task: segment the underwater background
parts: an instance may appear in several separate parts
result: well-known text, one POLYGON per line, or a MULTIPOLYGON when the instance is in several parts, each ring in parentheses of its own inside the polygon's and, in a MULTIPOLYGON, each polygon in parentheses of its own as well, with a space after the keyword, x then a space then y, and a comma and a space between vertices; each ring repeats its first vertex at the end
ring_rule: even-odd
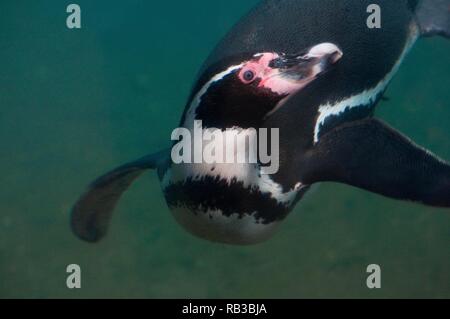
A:
MULTIPOLYGON (((66 26, 66 1, 46 1, 1 0, 0 8, 0 298, 384 298, 450 298, 450 211, 389 199, 344 185, 324 184, 307 196, 287 219, 273 239, 266 243, 251 247, 235 247, 211 243, 194 238, 179 227, 166 207, 155 171, 148 173, 135 184, 120 203, 112 222, 109 236, 99 244, 92 245, 79 241, 69 229, 69 215, 71 207, 92 180, 112 168, 168 146, 171 132, 177 125, 194 80, 201 64, 219 40, 243 14, 256 4, 258 0, 174 1, 75 1, 82 8, 82 30, 69 30, 66 26), (382 266, 382 289, 369 290, 366 285, 366 266, 374 263, 382 266), (66 287, 66 266, 75 263, 82 268, 82 289, 70 290, 66 287)), ((450 159, 450 42, 440 38, 421 39, 408 57, 387 92, 388 100, 379 105, 377 115, 416 141, 446 159, 450 159)))

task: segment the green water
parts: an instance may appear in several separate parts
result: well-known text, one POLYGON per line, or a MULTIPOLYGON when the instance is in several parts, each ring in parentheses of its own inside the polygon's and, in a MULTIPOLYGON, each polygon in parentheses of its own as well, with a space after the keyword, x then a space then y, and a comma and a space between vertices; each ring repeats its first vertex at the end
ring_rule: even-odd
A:
MULTIPOLYGON (((272 240, 262 245, 242 248, 214 244, 193 238, 176 224, 166 207, 155 172, 149 173, 136 183, 121 202, 113 221, 109 237, 98 245, 87 245, 73 236, 69 228, 69 210, 89 181, 110 168, 167 146, 171 131, 177 124, 198 68, 218 40, 257 0, 183 1, 76 1, 82 8, 82 30, 68 30, 65 25, 67 1, 24 1, 2 0, 0 7, 0 297, 38 298, 125 297, 151 298, 178 297, 201 298, 260 298, 358 297, 378 298, 405 297, 450 298, 450 215, 448 211, 388 199, 346 186, 330 184, 321 186, 301 203, 272 240), (66 265, 77 263, 82 267, 82 290, 69 290, 66 286, 66 265), (366 266, 373 263, 382 266, 382 289, 373 291, 366 288, 366 266)), ((435 38, 420 41, 404 64, 387 93, 390 100, 379 105, 378 115, 419 143, 446 159, 450 159, 450 117, 449 62, 450 42, 435 38)))

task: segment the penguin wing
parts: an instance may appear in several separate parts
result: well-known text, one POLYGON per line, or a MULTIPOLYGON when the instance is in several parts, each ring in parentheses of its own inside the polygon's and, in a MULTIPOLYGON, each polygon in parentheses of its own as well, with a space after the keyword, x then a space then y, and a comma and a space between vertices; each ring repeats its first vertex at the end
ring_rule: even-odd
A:
POLYGON ((88 190, 77 202, 72 210, 71 219, 71 223, 72 229, 77 236, 86 241, 91 242, 97 242, 105 236, 112 216, 113 210, 123 194, 129 187, 145 170, 152 169, 158 169, 164 164, 167 157, 168 151, 164 151, 159 153, 148 156, 136 161, 122 166, 110 172, 99 178, 91 184, 88 190))
POLYGON ((344 183, 389 197, 397 199, 414 201, 437 207, 450 207, 450 165, 437 157, 430 152, 416 145, 407 138, 377 119, 366 119, 360 121, 344 124, 325 134, 309 154, 307 162, 308 170, 304 182, 309 184, 328 181, 344 183))

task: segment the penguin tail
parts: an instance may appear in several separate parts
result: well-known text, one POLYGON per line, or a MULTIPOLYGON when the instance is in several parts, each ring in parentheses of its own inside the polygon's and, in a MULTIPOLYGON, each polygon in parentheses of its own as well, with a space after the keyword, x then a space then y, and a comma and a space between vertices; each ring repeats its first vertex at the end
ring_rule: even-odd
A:
POLYGON ((168 151, 163 151, 159 153, 150 155, 128 164, 124 165, 113 170, 94 181, 80 198, 74 206, 71 215, 71 227, 73 231, 80 239, 93 243, 100 241, 106 235, 113 212, 118 202, 122 196, 136 179, 141 176, 144 171, 151 169, 156 169, 161 170, 167 161, 167 157, 168 151))
POLYGON ((422 36, 432 36, 439 35, 450 39, 450 0, 421 0, 418 5, 416 10, 416 14, 422 36))

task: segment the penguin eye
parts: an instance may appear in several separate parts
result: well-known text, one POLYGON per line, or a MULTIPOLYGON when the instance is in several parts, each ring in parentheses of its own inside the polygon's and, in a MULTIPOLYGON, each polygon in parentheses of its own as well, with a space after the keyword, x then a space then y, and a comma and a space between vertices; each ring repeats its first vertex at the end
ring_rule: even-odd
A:
POLYGON ((243 79, 248 82, 249 82, 253 81, 255 77, 255 73, 253 71, 249 70, 248 70, 243 73, 243 79))

